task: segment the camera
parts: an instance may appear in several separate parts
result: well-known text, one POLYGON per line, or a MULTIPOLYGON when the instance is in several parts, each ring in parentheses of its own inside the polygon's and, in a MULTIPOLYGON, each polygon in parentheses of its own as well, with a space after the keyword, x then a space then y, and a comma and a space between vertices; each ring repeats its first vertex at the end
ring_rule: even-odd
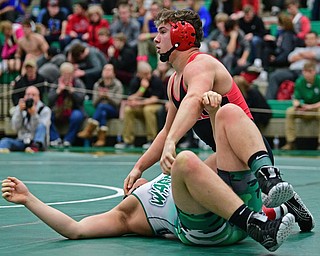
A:
POLYGON ((34 104, 34 100, 32 98, 28 98, 25 102, 26 106, 26 109, 30 109, 34 104))

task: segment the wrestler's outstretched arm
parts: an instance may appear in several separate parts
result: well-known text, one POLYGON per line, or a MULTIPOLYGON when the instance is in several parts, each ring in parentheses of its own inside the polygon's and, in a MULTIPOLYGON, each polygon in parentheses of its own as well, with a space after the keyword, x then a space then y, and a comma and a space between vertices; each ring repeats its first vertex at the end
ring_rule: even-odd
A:
POLYGON ((144 235, 151 235, 152 233, 150 227, 147 222, 141 206, 135 197, 130 197, 123 201, 110 211, 100 214, 87 217, 78 222, 62 212, 45 204, 30 192, 24 183, 15 177, 9 177, 2 181, 2 197, 10 202, 23 205, 40 219, 54 230, 63 236, 70 239, 76 239, 119 236, 130 233, 134 233, 144 235))

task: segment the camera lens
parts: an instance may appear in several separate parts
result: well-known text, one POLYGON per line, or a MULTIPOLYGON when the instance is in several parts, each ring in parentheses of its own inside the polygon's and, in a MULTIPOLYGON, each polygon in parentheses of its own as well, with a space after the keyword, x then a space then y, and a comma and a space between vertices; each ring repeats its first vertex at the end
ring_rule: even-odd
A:
POLYGON ((32 107, 34 103, 34 100, 31 98, 30 98, 25 101, 26 107, 26 109, 28 109, 32 107))

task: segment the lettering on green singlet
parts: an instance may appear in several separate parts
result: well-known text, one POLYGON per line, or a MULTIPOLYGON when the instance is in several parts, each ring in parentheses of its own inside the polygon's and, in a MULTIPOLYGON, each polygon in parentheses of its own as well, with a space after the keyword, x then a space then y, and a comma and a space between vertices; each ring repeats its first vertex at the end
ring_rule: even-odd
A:
POLYGON ((154 205, 161 206, 163 206, 165 203, 169 194, 169 192, 171 185, 171 177, 169 176, 164 176, 162 179, 153 184, 151 189, 148 192, 152 194, 152 198, 149 202, 154 205))

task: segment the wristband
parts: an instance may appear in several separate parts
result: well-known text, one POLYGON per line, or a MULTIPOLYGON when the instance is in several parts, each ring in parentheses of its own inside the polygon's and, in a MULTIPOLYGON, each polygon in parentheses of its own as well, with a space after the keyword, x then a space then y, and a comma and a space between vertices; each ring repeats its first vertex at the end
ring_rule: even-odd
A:
POLYGON ((145 88, 141 86, 142 87, 139 87, 138 91, 142 93, 144 93, 146 90, 146 88, 145 88))

